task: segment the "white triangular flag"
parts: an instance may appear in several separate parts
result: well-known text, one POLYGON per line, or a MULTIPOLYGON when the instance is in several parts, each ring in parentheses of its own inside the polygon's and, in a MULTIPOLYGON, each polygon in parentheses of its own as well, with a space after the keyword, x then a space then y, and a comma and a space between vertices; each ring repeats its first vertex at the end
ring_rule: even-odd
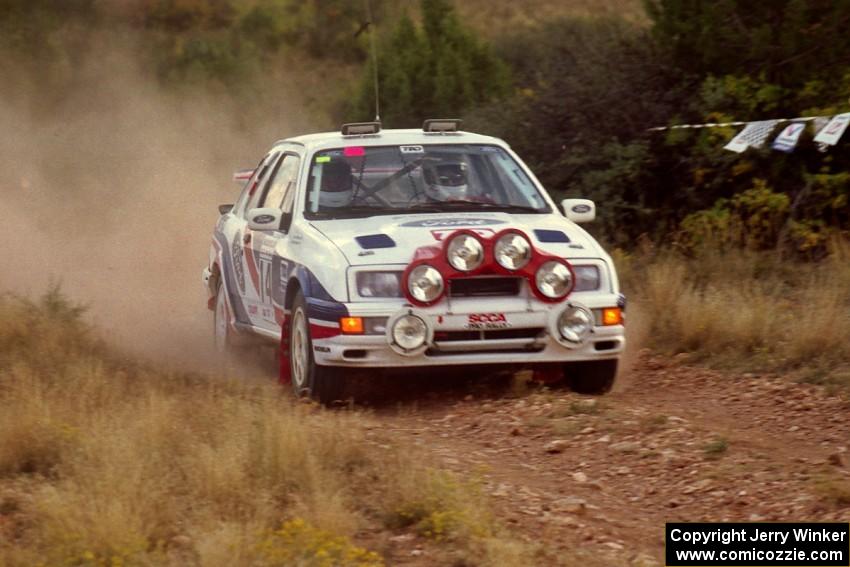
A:
POLYGON ((740 154, 750 147, 758 148, 763 145, 778 122, 778 120, 767 120, 765 121, 751 122, 723 148, 740 154))
POLYGON ((788 153, 794 150, 805 127, 805 123, 801 122, 793 122, 786 126, 774 140, 772 144, 773 149, 788 153))
POLYGON ((830 121, 817 135, 814 140, 817 143, 832 145, 836 145, 850 123, 850 113, 845 113, 834 116, 830 121))
POLYGON ((812 134, 816 135, 830 122, 830 117, 824 116, 815 117, 811 124, 812 124, 812 134))

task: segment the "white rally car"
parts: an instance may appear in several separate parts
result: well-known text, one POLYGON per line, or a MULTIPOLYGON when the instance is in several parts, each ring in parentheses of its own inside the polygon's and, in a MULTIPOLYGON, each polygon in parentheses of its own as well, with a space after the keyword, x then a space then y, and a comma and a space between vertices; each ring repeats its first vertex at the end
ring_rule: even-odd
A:
POLYGON ((221 205, 204 276, 214 317, 215 343, 224 349, 247 334, 280 343, 280 381, 291 383, 296 393, 327 401, 341 397, 349 369, 482 365, 508 365, 535 369, 564 378, 574 391, 597 394, 611 389, 625 344, 623 322, 624 301, 611 258, 579 224, 595 218, 595 204, 582 198, 562 201, 562 213, 535 177, 504 141, 458 130, 458 120, 428 120, 421 130, 381 130, 379 123, 347 124, 342 131, 301 136, 277 142, 255 169, 236 176, 246 184, 235 205, 221 205))

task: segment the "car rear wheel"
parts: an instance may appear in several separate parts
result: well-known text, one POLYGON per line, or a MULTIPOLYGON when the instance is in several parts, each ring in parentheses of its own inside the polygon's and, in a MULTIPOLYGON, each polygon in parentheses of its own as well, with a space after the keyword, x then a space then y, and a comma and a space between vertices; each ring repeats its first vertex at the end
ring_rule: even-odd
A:
POLYGON ((291 382, 295 395, 305 397, 311 397, 323 403, 329 403, 343 398, 345 391, 345 380, 342 369, 324 366, 320 366, 315 363, 306 302, 300 290, 294 301, 290 326, 289 354, 291 382))
POLYGON ((616 379, 618 364, 616 359, 610 360, 586 361, 567 363, 563 364, 563 373, 566 384, 574 391, 581 394, 596 395, 605 394, 611 390, 616 379))

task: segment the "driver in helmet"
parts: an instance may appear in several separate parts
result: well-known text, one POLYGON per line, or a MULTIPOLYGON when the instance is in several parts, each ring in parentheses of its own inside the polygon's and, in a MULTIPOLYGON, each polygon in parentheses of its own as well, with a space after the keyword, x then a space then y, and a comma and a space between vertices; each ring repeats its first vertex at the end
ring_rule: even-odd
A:
POLYGON ((323 208, 337 208, 344 207, 350 204, 352 199, 353 191, 352 187, 353 183, 351 166, 345 161, 341 160, 335 160, 324 164, 322 168, 322 175, 320 192, 319 197, 319 205, 323 208))
POLYGON ((468 190, 468 183, 467 166, 465 162, 454 160, 446 160, 435 163, 429 161, 423 164, 423 175, 425 183, 425 194, 430 200, 437 201, 468 200, 468 190))

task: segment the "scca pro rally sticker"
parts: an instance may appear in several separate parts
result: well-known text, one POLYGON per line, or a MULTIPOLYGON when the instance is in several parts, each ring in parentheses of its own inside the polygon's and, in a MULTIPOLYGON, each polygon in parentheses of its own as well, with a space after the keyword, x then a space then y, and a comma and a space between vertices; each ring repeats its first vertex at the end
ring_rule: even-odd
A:
POLYGON ((468 321, 465 328, 473 330, 482 330, 503 329, 511 326, 504 313, 481 313, 477 314, 468 314, 468 321))
POLYGON ((410 222, 399 225, 405 227, 423 227, 432 228, 455 227, 478 226, 505 224, 507 222, 497 219, 475 218, 450 218, 446 219, 430 219, 410 222))

